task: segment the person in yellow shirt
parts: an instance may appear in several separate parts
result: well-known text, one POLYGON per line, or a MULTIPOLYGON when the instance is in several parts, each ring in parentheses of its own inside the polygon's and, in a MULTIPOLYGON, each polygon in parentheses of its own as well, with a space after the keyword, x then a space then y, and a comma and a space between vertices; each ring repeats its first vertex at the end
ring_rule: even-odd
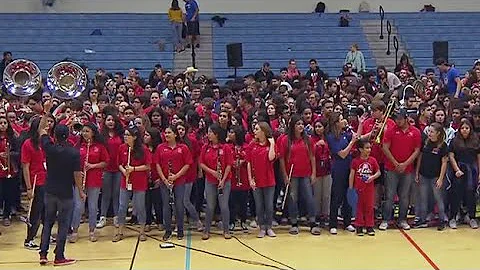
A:
POLYGON ((173 43, 175 47, 175 51, 177 52, 181 52, 185 50, 183 43, 182 32, 183 27, 184 15, 178 4, 178 0, 172 0, 171 8, 170 8, 168 12, 168 16, 172 26, 172 29, 173 43))

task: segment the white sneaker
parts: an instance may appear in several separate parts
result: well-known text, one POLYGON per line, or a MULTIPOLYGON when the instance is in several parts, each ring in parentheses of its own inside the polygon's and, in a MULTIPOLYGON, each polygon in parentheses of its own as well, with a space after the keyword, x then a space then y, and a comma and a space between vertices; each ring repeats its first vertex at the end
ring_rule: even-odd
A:
POLYGON ((350 232, 355 232, 356 230, 354 226, 352 225, 350 225, 348 226, 344 229, 350 232))
POLYGON ((337 228, 330 228, 330 234, 335 235, 337 234, 337 228))
POLYGON ((101 228, 105 227, 106 223, 106 217, 102 216, 96 225, 96 228, 101 228))
POLYGON ((403 221, 400 221, 399 226, 404 230, 410 230, 410 226, 405 220, 401 220, 403 221))
POLYGON ((272 221, 272 226, 275 227, 279 226, 279 223, 275 220, 272 221))
POLYGON ((251 228, 257 228, 258 226, 257 222, 255 221, 257 220, 252 220, 249 225, 250 225, 251 228))
POLYGON ((452 229, 457 229, 457 223, 456 219, 451 219, 449 222, 449 227, 452 229))
POLYGON ((474 229, 478 229, 478 224, 476 219, 470 219, 470 222, 469 223, 471 228, 474 229))
POLYGON ((380 225, 379 226, 379 230, 387 230, 388 228, 388 222, 386 221, 382 221, 380 225))

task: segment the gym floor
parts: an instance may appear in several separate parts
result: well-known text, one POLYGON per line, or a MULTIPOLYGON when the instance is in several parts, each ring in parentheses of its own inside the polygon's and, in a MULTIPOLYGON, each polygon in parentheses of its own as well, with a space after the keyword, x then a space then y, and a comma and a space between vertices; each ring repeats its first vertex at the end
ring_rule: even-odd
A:
MULTIPOLYGON (((230 269, 353 269, 473 269, 475 259, 480 249, 478 245, 479 230, 472 230, 466 225, 459 226, 457 230, 447 229, 439 233, 435 227, 424 229, 413 229, 405 232, 392 228, 386 231, 376 230, 376 236, 367 236, 360 237, 342 230, 335 236, 330 235, 324 228, 321 236, 312 236, 306 227, 296 236, 288 235, 288 227, 276 227, 277 238, 256 239, 257 229, 251 229, 249 235, 240 231, 234 233, 235 238, 226 241, 222 236, 213 234, 209 241, 201 241, 201 233, 188 231, 185 238, 181 241, 176 240, 175 234, 171 241, 175 248, 160 248, 162 233, 156 228, 149 232, 148 241, 137 243, 136 226, 127 227, 125 240, 112 244, 113 226, 108 226, 97 231, 98 242, 92 243, 88 241, 87 224, 82 224, 78 242, 74 244, 67 244, 65 256, 79 260, 76 264, 66 267, 74 269, 230 269)), ((24 249, 23 244, 26 228, 26 224, 16 221, 9 228, 1 227, 3 233, 0 237, 0 269, 31 269, 38 268, 38 252, 24 249)), ((49 260, 53 259, 54 245, 50 245, 49 260)), ((54 268, 50 264, 44 268, 54 268)), ((39 245, 39 237, 35 240, 39 245)))

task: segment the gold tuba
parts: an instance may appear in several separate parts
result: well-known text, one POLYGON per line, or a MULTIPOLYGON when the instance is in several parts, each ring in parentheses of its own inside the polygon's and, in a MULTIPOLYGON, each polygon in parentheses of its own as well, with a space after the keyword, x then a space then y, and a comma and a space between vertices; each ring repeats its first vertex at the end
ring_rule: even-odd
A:
POLYGON ((3 83, 7 90, 7 92, 12 94, 16 96, 24 97, 33 95, 40 89, 42 82, 41 70, 35 63, 29 60, 25 59, 17 59, 8 64, 5 69, 3 75, 3 83))
POLYGON ((64 61, 56 64, 48 71, 47 78, 47 87, 49 88, 53 95, 60 99, 73 99, 79 97, 86 88, 87 84, 87 75, 85 71, 77 64, 72 62, 64 61))

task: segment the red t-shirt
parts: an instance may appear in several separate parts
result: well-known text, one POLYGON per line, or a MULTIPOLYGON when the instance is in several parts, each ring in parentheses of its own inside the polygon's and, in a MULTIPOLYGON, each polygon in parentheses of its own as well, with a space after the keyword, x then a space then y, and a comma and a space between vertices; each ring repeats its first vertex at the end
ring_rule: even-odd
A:
MULTIPOLYGON (((375 138, 371 138, 372 147, 371 156, 372 156, 380 163, 385 163, 385 159, 386 159, 382 149, 382 144, 379 144, 375 143, 375 138)), ((375 126, 376 121, 375 118, 371 117, 366 120, 363 124, 363 130, 362 135, 366 134, 372 131, 375 126)), ((384 134, 381 138, 381 142, 383 142, 387 130, 391 129, 396 125, 394 121, 392 119, 388 119, 383 134, 384 134)))
POLYGON ((46 176, 46 157, 44 152, 41 146, 41 142, 39 141, 38 149, 35 149, 31 140, 32 139, 27 139, 23 144, 21 148, 21 163, 23 164, 30 163, 29 169, 30 177, 30 181, 33 187, 35 176, 37 176, 36 182, 35 186, 42 186, 45 184, 46 176))
POLYGON ((190 145, 189 150, 191 154, 192 158, 192 162, 193 161, 184 177, 186 183, 192 183, 196 181, 198 174, 198 159, 200 154, 201 148, 199 143, 194 134, 187 134, 188 137, 190 141, 190 145))
MULTIPOLYGON (((392 129, 387 130, 384 137, 384 143, 390 143, 389 149, 396 161, 400 163, 405 162, 409 158, 416 148, 421 148, 421 133, 416 127, 409 125, 406 131, 402 131, 396 124, 392 129)), ((393 172, 395 168, 388 158, 385 158, 385 169, 393 172)), ((412 173, 414 170, 414 162, 412 162, 405 170, 406 173, 412 173)))
MULTIPOLYGON (((312 168, 309 155, 307 146, 302 138, 292 141, 290 147, 288 144, 288 136, 284 135, 278 138, 278 143, 279 153, 280 157, 285 160, 286 171, 288 176, 292 164, 293 167, 292 177, 310 177, 312 173, 312 168), (287 148, 290 148, 290 152, 289 157, 287 157, 287 148)), ((314 144, 309 137, 311 150, 313 155, 314 149, 314 144)))
POLYGON ((352 160, 351 167, 355 172, 354 181, 354 188, 360 192, 364 190, 368 186, 374 186, 374 181, 367 183, 368 178, 372 176, 379 171, 379 167, 378 163, 374 157, 370 156, 366 159, 363 159, 360 157, 355 158, 352 160))
MULTIPOLYGON (((136 171, 130 173, 129 179, 132 184, 132 191, 146 191, 148 187, 148 179, 149 171, 136 171)), ((152 163, 152 157, 151 153, 147 147, 143 146, 143 150, 144 154, 141 159, 135 159, 133 149, 131 151, 130 166, 139 166, 146 165, 150 166, 152 163)), ((119 148, 118 153, 118 157, 119 165, 126 166, 128 159, 128 144, 122 144, 119 148)), ((121 184, 121 188, 126 190, 126 178, 122 173, 121 184)))
POLYGON ((246 149, 247 145, 238 146, 231 144, 227 144, 233 154, 233 163, 229 177, 232 181, 232 190, 241 190, 245 191, 250 189, 248 178, 246 162, 246 149), (239 166, 237 168, 237 161, 239 166))
MULTIPOLYGON (((184 144, 177 143, 172 149, 166 142, 159 145, 158 146, 155 152, 154 159, 154 163, 160 165, 162 171, 165 177, 168 178, 169 170, 174 174, 178 173, 185 165, 192 165, 193 161, 191 153, 187 146, 184 144)), ((174 185, 180 185, 185 183, 185 174, 175 181, 174 185)))
POLYGON ((110 159, 109 160, 106 169, 105 167, 105 171, 110 172, 118 172, 119 170, 118 152, 119 148, 123 143, 123 139, 116 135, 112 137, 108 136, 107 141, 107 148, 110 159))
POLYGON ((150 166, 151 170, 150 171, 150 177, 149 181, 154 182, 157 180, 160 180, 160 177, 156 168, 155 158, 154 157, 155 153, 155 149, 151 150, 148 146, 146 146, 152 156, 152 162, 150 166))
MULTIPOLYGON (((270 187, 275 186, 276 183, 273 165, 275 160, 271 161, 268 159, 268 155, 270 144, 268 143, 262 145, 254 141, 247 147, 246 152, 247 153, 246 157, 247 161, 251 164, 252 172, 252 176, 254 179, 257 187, 261 188, 264 187, 270 187)), ((278 148, 275 144, 275 151, 277 157, 278 155, 278 148)))
MULTIPOLYGON (((206 144, 202 149, 200 156, 199 162, 203 164, 217 172, 217 163, 219 160, 222 173, 225 172, 226 166, 232 166, 234 162, 233 158, 233 154, 231 150, 227 145, 223 144, 211 145, 213 144, 206 144)), ((205 172, 205 177, 207 181, 214 184, 218 184, 217 175, 213 175, 208 172, 205 172)), ((225 181, 229 181, 231 180, 228 176, 225 181)))
POLYGON ((312 141, 315 146, 315 152, 314 150, 315 155, 316 169, 316 176, 318 177, 322 177, 330 174, 331 172, 331 162, 332 162, 328 145, 325 139, 323 139, 324 143, 323 145, 318 145, 316 144, 320 141, 320 137, 312 136, 312 141))
MULTIPOLYGON (((79 150, 80 154, 81 166, 82 171, 84 171, 84 167, 87 160, 87 148, 88 150, 88 163, 93 164, 104 162, 109 163, 109 155, 105 146, 101 144, 97 143, 91 143, 89 149, 85 141, 81 143, 79 150)), ((96 168, 86 171, 86 180, 85 187, 101 188, 102 184, 103 168, 96 168)))

